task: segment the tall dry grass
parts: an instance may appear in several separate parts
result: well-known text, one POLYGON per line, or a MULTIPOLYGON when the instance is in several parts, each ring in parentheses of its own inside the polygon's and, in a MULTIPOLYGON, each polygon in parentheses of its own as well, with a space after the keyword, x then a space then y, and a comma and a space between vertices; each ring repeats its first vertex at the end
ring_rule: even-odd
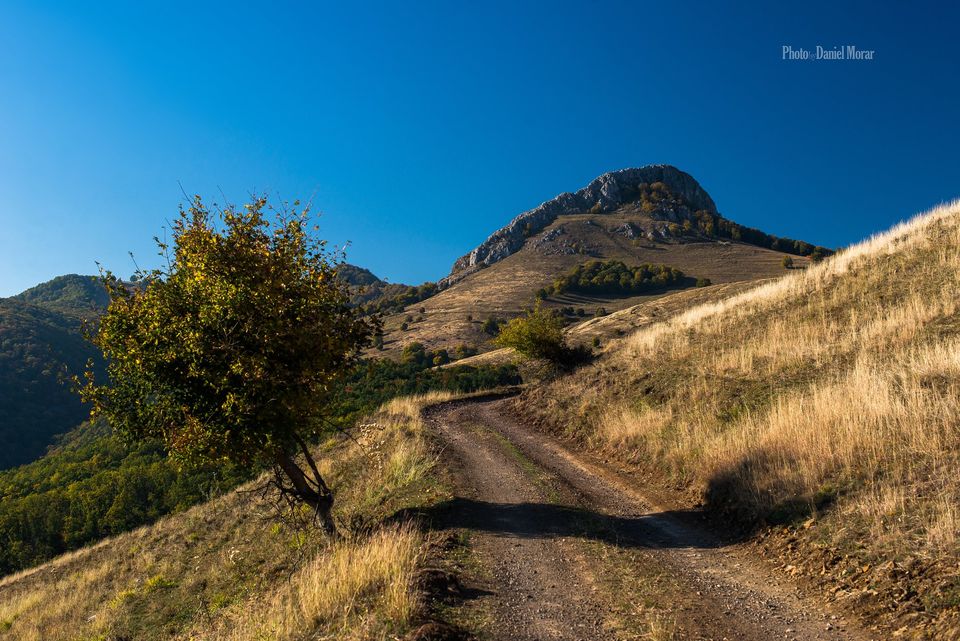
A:
POLYGON ((960 448, 960 206, 959 202, 938 208, 847 249, 828 260, 720 302, 698 306, 667 321, 648 326, 617 343, 599 365, 529 395, 527 405, 563 429, 668 475, 720 509, 730 510, 746 520, 780 520, 822 515, 834 524, 823 530, 836 546, 865 545, 865 554, 879 556, 905 553, 924 558, 960 558, 960 477, 957 473, 960 448))
POLYGON ((39 567, 0 579, 0 638, 30 641, 128 639, 393 639, 405 631, 420 605, 413 581, 428 541, 410 524, 384 525, 384 519, 403 509, 421 504, 438 491, 430 472, 435 460, 425 441, 420 413, 423 404, 443 399, 440 395, 393 401, 373 417, 356 439, 322 446, 317 455, 337 494, 336 514, 347 536, 333 544, 316 532, 294 530, 280 525, 273 516, 270 500, 260 499, 254 484, 186 512, 58 558, 39 567))

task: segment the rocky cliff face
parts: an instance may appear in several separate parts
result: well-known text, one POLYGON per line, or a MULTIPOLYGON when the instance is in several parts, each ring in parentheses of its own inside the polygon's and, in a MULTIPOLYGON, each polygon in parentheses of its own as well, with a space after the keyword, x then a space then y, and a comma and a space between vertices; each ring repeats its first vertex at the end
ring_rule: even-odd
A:
POLYGON ((502 260, 522 247, 527 237, 542 230, 553 222, 558 216, 583 213, 590 211, 600 214, 611 212, 636 199, 636 189, 639 184, 661 182, 665 184, 673 194, 683 200, 692 211, 704 210, 717 214, 715 204, 693 177, 669 165, 651 165, 646 167, 625 169, 604 174, 585 187, 574 193, 565 193, 515 217, 508 225, 496 231, 478 247, 455 262, 449 276, 439 282, 441 287, 449 286, 475 270, 502 260))

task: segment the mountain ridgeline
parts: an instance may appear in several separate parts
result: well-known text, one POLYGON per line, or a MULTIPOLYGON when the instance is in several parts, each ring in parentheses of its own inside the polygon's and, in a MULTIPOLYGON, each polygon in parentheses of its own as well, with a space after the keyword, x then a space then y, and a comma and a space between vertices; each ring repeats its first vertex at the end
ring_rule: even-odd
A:
POLYGON ((685 237, 727 238, 790 254, 823 257, 833 252, 805 242, 773 236, 735 223, 719 215, 713 200, 692 176, 670 165, 651 165, 646 167, 625 169, 603 174, 575 193, 564 193, 516 216, 508 225, 498 230, 479 246, 455 262, 449 276, 441 282, 445 285, 453 284, 475 270, 502 260, 522 248, 528 238, 543 231, 559 217, 586 213, 600 215, 615 212, 630 204, 640 203, 642 212, 659 224, 648 225, 643 234, 650 240, 685 237))
POLYGON ((608 172, 574 193, 564 193, 520 214, 454 263, 450 274, 436 283, 436 291, 410 292, 390 306, 378 304, 385 317, 382 347, 388 354, 399 355, 409 344, 420 343, 431 349, 454 350, 463 345, 483 351, 490 347, 491 336, 483 327, 515 318, 536 303, 559 312, 574 310, 568 321, 599 313, 616 312, 683 289, 713 285, 720 287, 782 276, 790 265, 800 270, 833 252, 805 241, 782 238, 738 224, 720 214, 712 198, 692 176, 665 164, 608 172), (576 281, 565 282, 574 274, 576 281))

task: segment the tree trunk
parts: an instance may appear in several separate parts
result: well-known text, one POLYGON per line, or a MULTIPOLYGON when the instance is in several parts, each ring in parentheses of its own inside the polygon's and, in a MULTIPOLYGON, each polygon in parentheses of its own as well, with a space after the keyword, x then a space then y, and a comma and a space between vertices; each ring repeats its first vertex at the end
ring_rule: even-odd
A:
POLYGON ((332 515, 333 495, 321 477, 309 453, 304 449, 304 453, 316 479, 309 479, 302 468, 296 463, 292 455, 288 454, 279 455, 276 460, 277 465, 292 483, 294 496, 312 507, 324 531, 332 537, 337 538, 338 534, 332 515))

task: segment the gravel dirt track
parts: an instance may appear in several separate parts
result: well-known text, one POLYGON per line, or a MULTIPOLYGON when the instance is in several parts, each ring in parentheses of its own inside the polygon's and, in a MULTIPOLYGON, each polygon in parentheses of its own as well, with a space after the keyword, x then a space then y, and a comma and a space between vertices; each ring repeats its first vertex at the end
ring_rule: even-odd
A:
POLYGON ((500 641, 595 640, 634 638, 698 640, 867 640, 870 636, 761 560, 746 545, 726 544, 707 530, 697 514, 660 509, 631 478, 586 453, 571 450, 553 438, 520 423, 499 398, 450 402, 428 409, 425 414, 443 446, 442 460, 454 479, 457 497, 432 511, 434 527, 465 532, 482 569, 464 579, 478 597, 466 606, 486 613, 481 637, 500 641), (610 588, 612 575, 631 578, 636 590, 610 588))

